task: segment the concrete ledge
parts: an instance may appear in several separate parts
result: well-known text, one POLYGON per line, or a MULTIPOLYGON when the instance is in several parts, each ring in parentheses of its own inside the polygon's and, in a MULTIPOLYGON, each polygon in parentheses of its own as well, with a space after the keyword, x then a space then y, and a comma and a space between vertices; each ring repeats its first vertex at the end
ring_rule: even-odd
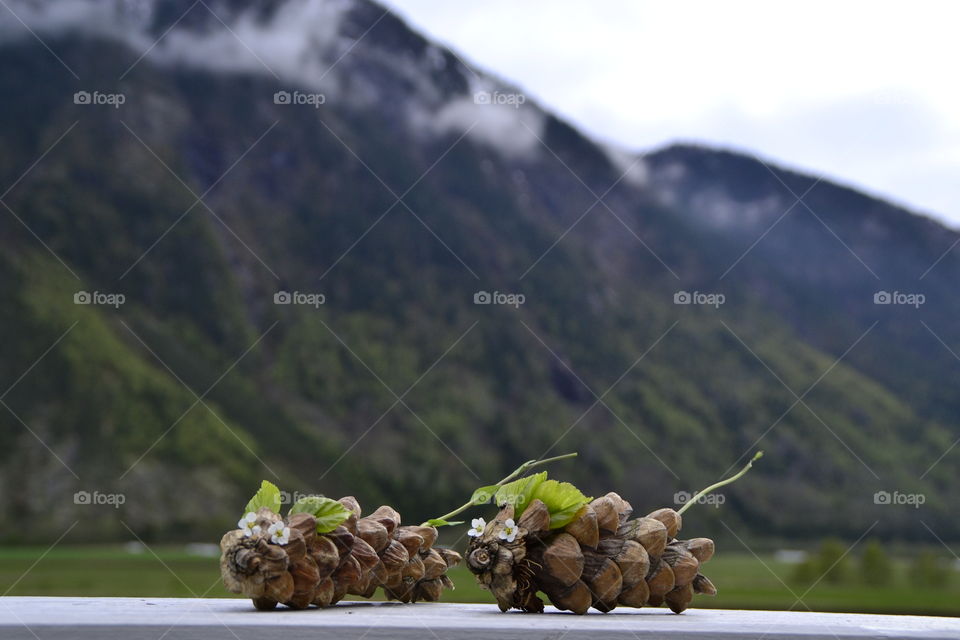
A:
POLYGON ((406 604, 351 602, 323 610, 257 612, 247 600, 227 599, 60 598, 0 597, 0 637, 4 640, 195 640, 330 639, 452 639, 537 640, 561 637, 565 640, 596 640, 600 638, 671 638, 675 639, 756 638, 779 639, 913 638, 960 639, 960 619, 934 617, 694 609, 677 616, 664 609, 618 609, 608 614, 594 612, 582 617, 549 609, 545 614, 500 613, 493 604, 406 604))

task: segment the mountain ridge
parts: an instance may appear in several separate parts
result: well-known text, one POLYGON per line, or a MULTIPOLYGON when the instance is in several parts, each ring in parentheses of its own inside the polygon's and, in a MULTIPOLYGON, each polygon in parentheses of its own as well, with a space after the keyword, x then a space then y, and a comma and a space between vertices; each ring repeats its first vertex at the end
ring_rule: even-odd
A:
POLYGON ((703 141, 690 138, 678 137, 646 149, 633 152, 637 157, 668 155, 676 151, 688 150, 692 152, 700 151, 706 154, 728 155, 735 157, 751 158, 763 165, 772 167, 781 172, 804 176, 820 177, 835 187, 854 193, 873 201, 886 204, 911 216, 929 219, 935 225, 946 229, 953 233, 960 233, 960 229, 954 227, 948 219, 936 211, 919 209, 914 204, 899 198, 878 188, 858 183, 837 175, 822 173, 811 167, 792 163, 780 157, 758 153, 748 148, 732 144, 703 141))

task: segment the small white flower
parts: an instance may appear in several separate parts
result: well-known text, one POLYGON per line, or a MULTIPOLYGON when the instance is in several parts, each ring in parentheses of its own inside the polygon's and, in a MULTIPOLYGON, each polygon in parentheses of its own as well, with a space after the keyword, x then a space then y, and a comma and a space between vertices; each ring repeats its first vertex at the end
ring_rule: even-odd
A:
POLYGON ((261 530, 260 526, 256 524, 257 520, 257 515, 253 512, 248 512, 239 520, 237 527, 243 531, 245 537, 248 537, 260 534, 261 530))
POLYGON ((268 534, 271 535, 271 542, 280 545, 286 545, 290 539, 290 528, 282 522, 274 522, 268 529, 268 534))
POLYGON ((504 527, 499 533, 499 538, 511 544, 515 540, 517 533, 517 528, 513 518, 505 520, 504 527))
POLYGON ((472 528, 467 532, 469 537, 480 537, 483 533, 486 526, 486 521, 482 518, 476 518, 471 521, 472 528))

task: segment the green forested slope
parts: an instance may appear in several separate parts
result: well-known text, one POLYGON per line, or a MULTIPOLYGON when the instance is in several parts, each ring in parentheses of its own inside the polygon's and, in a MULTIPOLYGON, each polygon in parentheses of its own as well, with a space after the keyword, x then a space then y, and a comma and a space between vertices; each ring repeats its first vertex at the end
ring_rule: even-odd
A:
MULTIPOLYGON (((957 436, 950 406, 937 395, 952 357, 938 345, 925 347, 936 368, 871 366, 890 350, 910 350, 865 297, 875 283, 797 274, 798 255, 756 253, 737 278, 716 279, 745 246, 742 235, 706 225, 683 202, 665 203, 652 188, 623 180, 603 198, 617 216, 599 206, 563 235, 622 172, 603 151, 564 123, 547 115, 539 153, 515 158, 457 133, 428 138, 390 118, 398 104, 327 104, 317 111, 273 104, 276 81, 258 74, 223 74, 153 64, 148 58, 120 82, 116 81, 138 54, 104 40, 65 37, 55 44, 89 87, 116 88, 128 97, 120 110, 72 104, 77 84, 36 43, 4 44, 0 93, 11 97, 0 114, 0 185, 16 184, 3 199, 16 214, 0 215, 0 333, 5 339, 0 375, 3 390, 30 369, 3 400, 22 421, 0 406, 3 513, 26 524, 3 533, 12 542, 55 536, 76 519, 78 538, 129 538, 123 524, 159 539, 217 536, 261 476, 293 491, 357 494, 363 503, 389 502, 413 519, 434 515, 522 461, 548 452, 581 451, 579 462, 556 470, 593 494, 615 489, 641 507, 672 503, 674 491, 702 487, 758 445, 768 452, 752 481, 729 490, 723 517, 777 537, 858 536, 879 517, 878 535, 919 536, 913 510, 875 506, 874 491, 925 491, 924 520, 944 536, 959 534, 946 489, 957 471, 957 455, 949 455, 920 479, 957 436), (119 514, 73 503, 77 490, 125 493, 119 514), (718 308, 674 305, 680 289, 723 292, 727 302, 718 308), (122 308, 72 304, 78 290, 124 293, 122 308), (321 308, 272 304, 277 290, 324 293, 321 308), (473 304, 476 290, 524 293, 521 308, 473 304), (76 120, 77 124, 19 183, 15 181, 76 120), (843 360, 836 362, 876 318, 878 324, 843 360), (399 196, 416 183, 399 206, 380 178, 399 196)), ((871 254, 894 265, 911 240, 894 235, 869 240, 871 254)), ((368 38, 379 47, 409 33, 400 23, 384 22, 368 38)), ((931 305, 922 310, 931 326, 948 327, 953 307, 931 305)), ((824 260, 841 261, 845 248, 816 239, 824 260)), ((929 277, 940 287, 957 273, 950 263, 929 277)))

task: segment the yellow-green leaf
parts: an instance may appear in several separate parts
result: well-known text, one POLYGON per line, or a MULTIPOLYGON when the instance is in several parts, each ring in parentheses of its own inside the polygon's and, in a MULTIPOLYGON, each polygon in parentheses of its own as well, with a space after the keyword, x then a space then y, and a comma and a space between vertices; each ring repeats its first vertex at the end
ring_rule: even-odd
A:
POLYGON ((349 518, 352 512, 339 502, 329 498, 318 496, 308 496, 298 500, 290 509, 288 516, 298 513, 309 513, 317 518, 317 533, 329 533, 349 518))
POLYGON ((267 480, 263 480, 260 488, 247 505, 244 513, 253 512, 257 512, 261 507, 265 507, 275 513, 279 514, 281 506, 281 494, 279 488, 267 480))
POLYGON ((591 500, 573 485, 569 483, 552 480, 545 480, 536 486, 530 499, 540 499, 547 507, 550 514, 550 529, 563 527, 573 520, 579 510, 591 500))
POLYGON ((547 476, 547 472, 542 472, 525 477, 501 486, 496 494, 496 504, 501 507, 511 503, 514 507, 514 513, 516 518, 520 517, 526 507, 533 498, 534 493, 538 486, 546 480, 547 476))

